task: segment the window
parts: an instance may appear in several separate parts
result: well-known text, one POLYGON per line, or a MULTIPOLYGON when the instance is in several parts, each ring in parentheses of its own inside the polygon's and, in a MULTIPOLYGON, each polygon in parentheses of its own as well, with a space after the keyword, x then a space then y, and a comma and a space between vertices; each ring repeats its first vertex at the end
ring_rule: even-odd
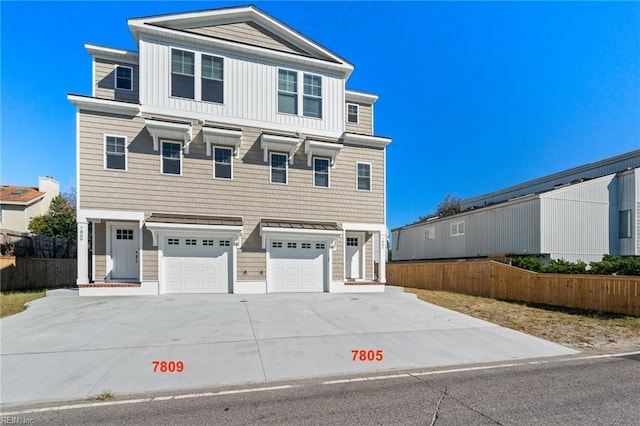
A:
POLYGON ((325 248, 325 244, 323 243, 316 243, 315 247, 317 248, 315 249, 323 249, 325 248))
POLYGON ((223 246, 226 247, 230 246, 230 240, 220 240, 219 242, 219 246, 223 246))
POLYGON ((310 249, 311 247, 311 243, 301 243, 301 248, 304 249, 310 249))
POLYGON ((450 234, 451 236, 455 236, 464 235, 465 231, 465 223, 463 222, 454 222, 456 223, 451 223, 450 228, 450 234))
POLYGON ((116 65, 115 70, 115 89, 129 90, 129 91, 133 90, 133 70, 131 67, 116 65))
POLYGON ((206 55, 202 54, 201 79, 201 98, 203 101, 207 101, 219 103, 223 103, 223 58, 206 55))
POLYGON ((371 167, 369 164, 361 163, 357 163, 357 190, 371 190, 371 167))
POLYGON ((355 247, 359 246, 359 239, 356 237, 347 237, 346 241, 346 245, 355 247))
POLYGON ((105 136, 105 169, 126 170, 126 154, 125 150, 126 140, 124 137, 114 136, 105 136))
POLYGON ((322 77, 308 74, 304 74, 303 107, 303 115, 309 117, 322 118, 322 77))
POLYGON ((194 53, 176 49, 172 49, 171 78, 171 95, 177 97, 194 99, 194 53))
POLYGON ((116 229, 116 239, 119 240, 133 240, 133 230, 131 229, 116 229))
POLYGON ((282 242, 272 242, 272 247, 275 248, 282 248, 282 242))
POLYGON ((435 228, 433 227, 429 227, 425 229, 424 239, 427 240, 434 240, 435 238, 435 228))
POLYGON ((322 187, 329 188, 329 160, 324 158, 314 158, 314 187, 322 187))
POLYGON ((297 243, 293 242, 288 242, 287 244, 287 248, 297 248, 297 243))
POLYGON ((179 239, 175 238, 168 238, 167 242, 169 246, 170 245, 179 245, 179 239))
POLYGON ((206 239, 202 241, 202 245, 205 246, 213 246, 214 244, 214 240, 208 240, 206 239))
POLYGON ((186 239, 185 242, 186 245, 197 245, 197 240, 195 239, 186 239))
POLYGON ((358 122, 358 116, 359 108, 357 104, 347 104, 347 122, 357 124, 358 122))
POLYGON ((278 70, 278 113, 296 114, 298 113, 297 102, 298 91, 297 90, 297 73, 293 71, 283 70, 278 70))
POLYGON ((619 212, 619 238, 621 239, 632 238, 632 219, 631 210, 623 210, 619 212))
POLYGON ((181 143, 162 141, 162 174, 170 174, 181 175, 181 143))
POLYGON ((287 155, 283 154, 271 153, 271 183, 287 184, 287 155))
POLYGON ((214 177, 221 179, 232 179, 232 149, 226 148, 215 147, 214 152, 214 177))

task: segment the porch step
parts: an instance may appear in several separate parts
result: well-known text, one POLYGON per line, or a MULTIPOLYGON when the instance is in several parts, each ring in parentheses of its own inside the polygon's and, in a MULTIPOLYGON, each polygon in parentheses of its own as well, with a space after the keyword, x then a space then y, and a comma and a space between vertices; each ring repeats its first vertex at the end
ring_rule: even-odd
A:
POLYGON ((99 283, 83 284, 79 284, 78 287, 81 288, 111 288, 118 287, 116 288, 127 287, 141 287, 141 283, 120 283, 110 282, 108 283, 99 283))
POLYGON ((345 281, 344 284, 347 285, 384 285, 384 284, 377 281, 345 281))

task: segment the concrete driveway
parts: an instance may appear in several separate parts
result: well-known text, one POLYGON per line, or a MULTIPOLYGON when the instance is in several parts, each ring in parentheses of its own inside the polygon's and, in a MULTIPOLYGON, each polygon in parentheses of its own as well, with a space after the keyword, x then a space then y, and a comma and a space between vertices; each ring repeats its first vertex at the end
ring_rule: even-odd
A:
POLYGON ((25 312, 1 320, 1 401, 3 405, 88 398, 108 391, 117 395, 148 392, 181 390, 334 375, 338 375, 574 354, 574 350, 422 302, 398 288, 388 288, 385 293, 373 294, 164 295, 160 296, 80 298, 67 289, 34 301, 25 312), (153 372, 153 361, 182 361, 184 372, 153 372), (353 361, 352 350, 382 351, 382 361, 353 361))

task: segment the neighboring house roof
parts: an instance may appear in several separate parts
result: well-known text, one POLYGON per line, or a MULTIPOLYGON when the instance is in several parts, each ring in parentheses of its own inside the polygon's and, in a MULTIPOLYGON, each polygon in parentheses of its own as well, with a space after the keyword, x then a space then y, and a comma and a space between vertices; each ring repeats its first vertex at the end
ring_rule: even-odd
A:
POLYGON ((28 205, 44 197, 45 193, 37 190, 39 188, 22 186, 3 185, 0 189, 0 201, 3 204, 28 205))

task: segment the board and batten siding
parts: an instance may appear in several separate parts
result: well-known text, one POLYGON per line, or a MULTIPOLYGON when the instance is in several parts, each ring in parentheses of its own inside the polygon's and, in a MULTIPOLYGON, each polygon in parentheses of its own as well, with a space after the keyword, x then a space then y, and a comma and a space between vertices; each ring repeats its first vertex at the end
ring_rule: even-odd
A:
POLYGON ((95 96, 99 98, 136 103, 139 102, 139 67, 135 64, 114 61, 101 58, 94 58, 94 88, 95 96), (115 89, 115 71, 116 65, 121 65, 127 67, 133 68, 133 90, 115 89))
POLYGON ((610 220, 617 220, 617 213, 612 215, 616 208, 615 198, 615 189, 613 195, 608 191, 616 186, 615 175, 609 175, 539 195, 541 204, 541 247, 543 252, 548 253, 552 259, 562 259, 573 262, 580 260, 587 263, 601 260, 605 253, 617 254, 617 231, 613 234, 610 220))
POLYGON ((373 135, 373 106, 354 102, 346 102, 345 109, 345 131, 351 133, 366 135, 373 135), (347 118, 347 114, 348 110, 346 105, 353 104, 358 105, 358 123, 352 123, 348 122, 347 118))
MULTIPOLYGON (((195 117, 237 125, 265 126, 281 131, 306 133, 329 137, 338 137, 344 132, 344 79, 312 70, 286 66, 238 57, 211 50, 199 49, 196 53, 196 64, 195 91, 197 99, 200 85, 198 53, 224 57, 224 104, 178 98, 170 96, 171 47, 193 51, 193 47, 177 45, 173 46, 157 41, 150 41, 141 36, 140 45, 140 55, 141 71, 143 75, 140 96, 141 103, 149 113, 172 115, 181 114, 186 117, 195 117), (299 94, 303 89, 303 72, 322 76, 322 119, 277 113, 278 68, 299 71, 298 84, 299 94)), ((298 105, 300 115, 302 111, 301 100, 298 105)))
MULTIPOLYGON (((83 111, 79 114, 80 126, 79 198, 81 209, 103 209, 133 211, 232 216, 242 216, 244 223, 242 242, 238 255, 238 280, 265 280, 266 260, 259 233, 260 218, 270 218, 380 224, 384 224, 384 150, 345 145, 337 157, 335 167, 330 169, 330 188, 314 188, 313 183, 313 168, 307 166, 303 143, 294 156, 294 165, 288 165, 288 185, 270 184, 270 164, 263 162, 263 152, 260 146, 260 129, 243 127, 240 158, 233 158, 233 180, 213 179, 213 157, 207 156, 200 127, 194 126, 194 139, 190 146, 190 153, 183 156, 181 176, 162 175, 160 152, 154 152, 152 140, 141 117, 127 117, 110 114, 83 111), (127 171, 104 170, 104 134, 125 136, 127 140, 127 171), (372 191, 356 191, 356 164, 363 161, 371 164, 372 191)), ((340 238, 333 253, 333 279, 342 279, 342 242, 340 238)), ((145 270, 148 256, 145 250, 145 270)))

